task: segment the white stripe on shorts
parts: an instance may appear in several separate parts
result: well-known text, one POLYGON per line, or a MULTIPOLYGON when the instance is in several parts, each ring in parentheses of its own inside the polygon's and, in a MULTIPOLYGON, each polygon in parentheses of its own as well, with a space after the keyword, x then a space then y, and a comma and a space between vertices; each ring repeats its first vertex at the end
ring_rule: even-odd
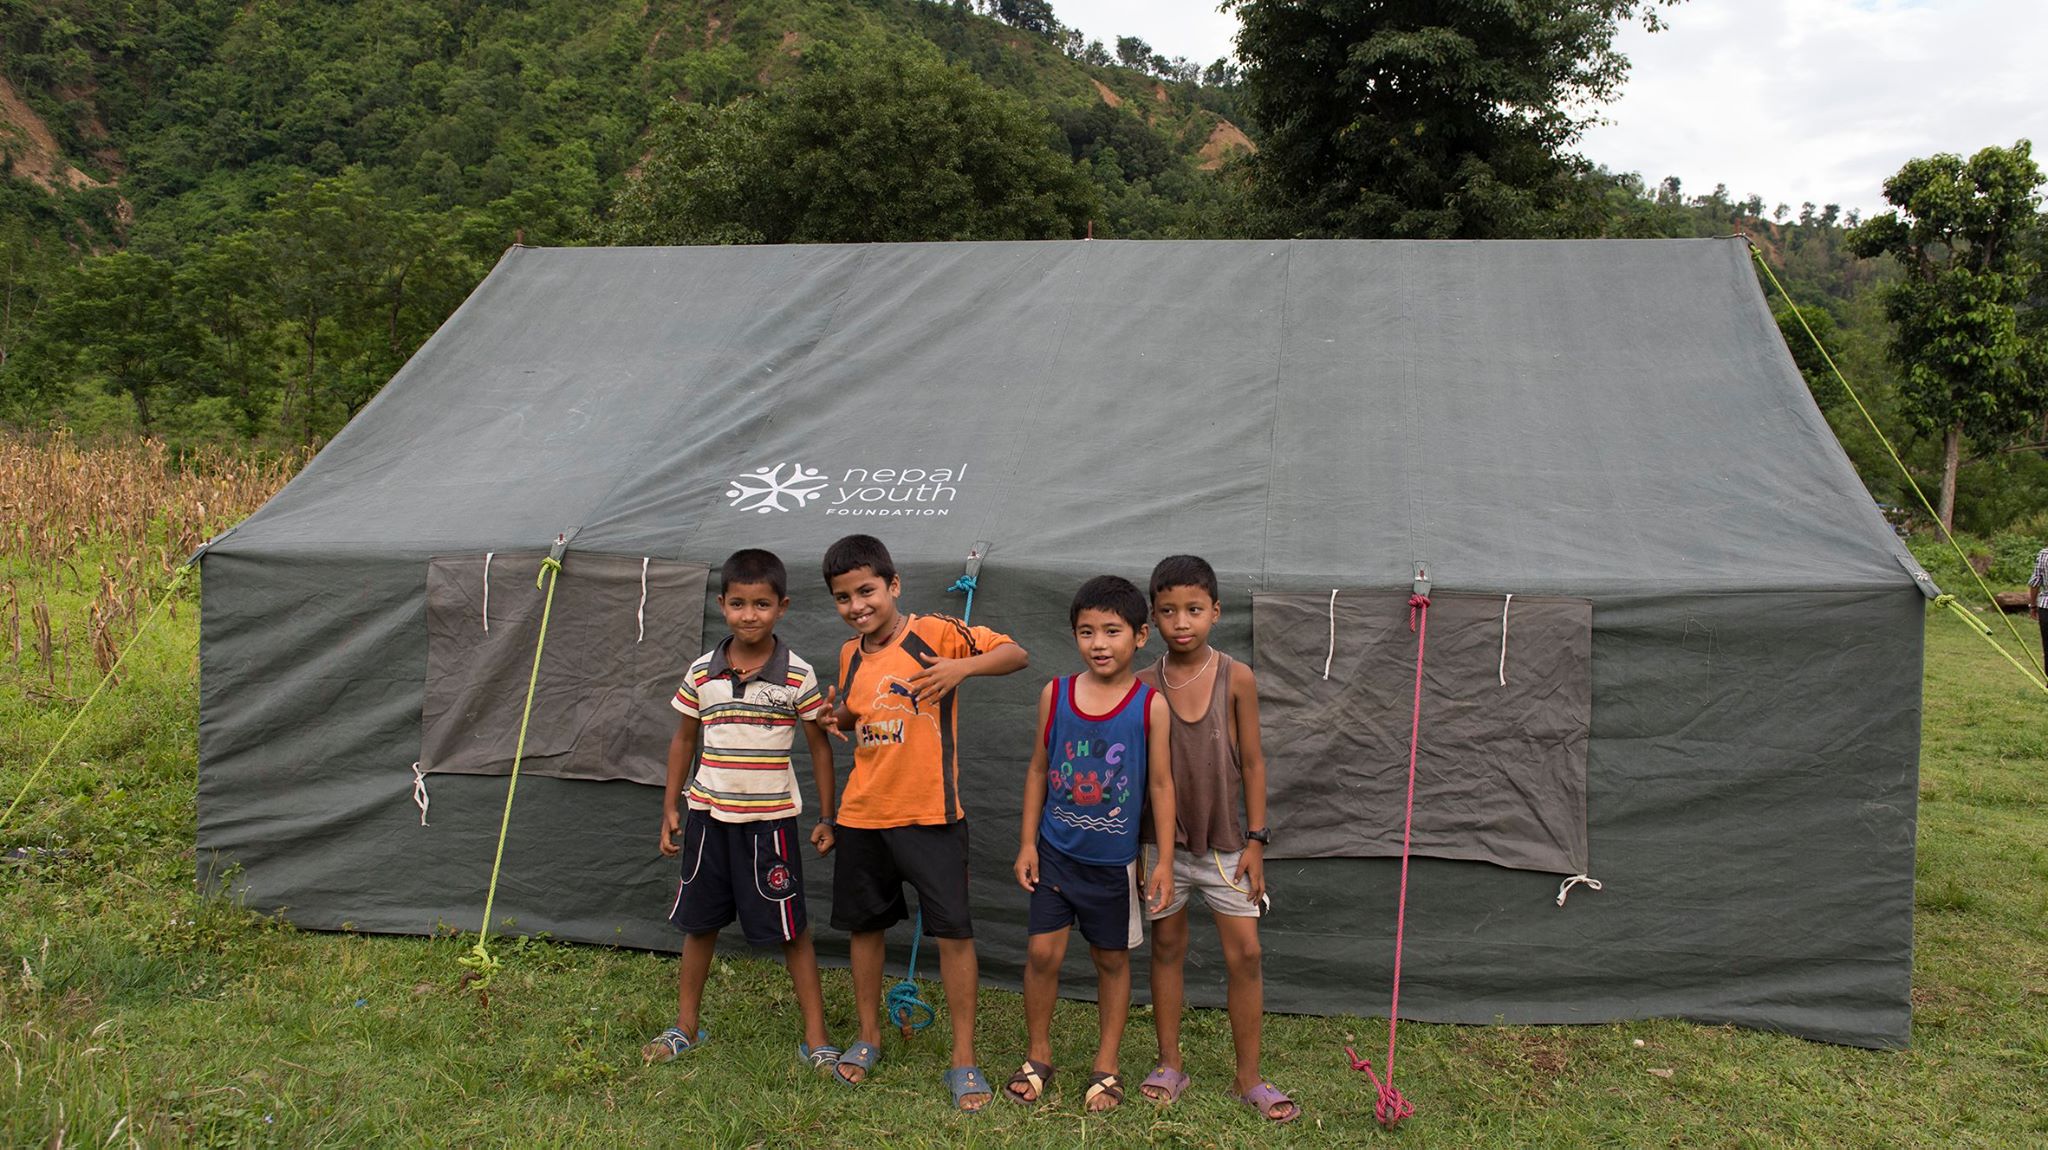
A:
POLYGON ((1143 945, 1144 937, 1145 905, 1142 888, 1138 880, 1140 863, 1139 859, 1135 859, 1125 867, 1129 897, 1128 905, 1127 944, 1131 950, 1143 945))

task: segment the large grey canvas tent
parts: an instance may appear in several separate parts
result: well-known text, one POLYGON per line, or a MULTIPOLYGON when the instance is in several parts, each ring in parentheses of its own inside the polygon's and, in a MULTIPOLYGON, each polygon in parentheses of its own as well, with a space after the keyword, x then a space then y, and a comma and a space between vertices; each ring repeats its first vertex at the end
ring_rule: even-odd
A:
MULTIPOLYGON (((1923 594, 1931 587, 1866 496, 1783 347, 1739 240, 1575 242, 1109 242, 513 251, 389 385, 280 495, 205 553, 199 834, 205 877, 230 872, 249 903, 311 927, 409 933, 478 925, 540 613, 539 560, 560 536, 566 549, 497 899, 498 918, 561 938, 668 949, 674 868, 654 850, 670 690, 688 660, 721 633, 705 572, 743 545, 774 548, 793 569, 789 641, 827 668, 845 635, 815 572, 828 542, 856 530, 883 537, 902 566, 910 610, 961 612, 953 586, 970 551, 984 550, 972 618, 1017 636, 1035 656, 1025 674, 965 686, 961 749, 985 972, 1013 981, 1022 955, 1024 900, 1008 875, 1037 685, 1074 665, 1065 605, 1080 580, 1103 571, 1142 580, 1163 554, 1201 552, 1224 582, 1223 648, 1253 662, 1264 686, 1276 840, 1266 941, 1269 1005, 1285 1011, 1384 1013, 1415 658, 1407 595, 1419 563, 1433 582, 1402 1014, 1431 1020, 1573 1022, 1679 1015, 1881 1047, 1907 1041, 1923 594)), ((812 864, 813 915, 827 919, 830 863, 812 864)), ((1195 1001, 1220 1001, 1220 972, 1190 972, 1195 1001)))

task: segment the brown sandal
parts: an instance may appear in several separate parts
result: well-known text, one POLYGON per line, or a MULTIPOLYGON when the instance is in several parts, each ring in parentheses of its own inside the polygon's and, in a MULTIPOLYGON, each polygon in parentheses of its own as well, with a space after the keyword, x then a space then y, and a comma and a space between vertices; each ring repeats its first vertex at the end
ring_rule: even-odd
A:
POLYGON ((1043 1100, 1053 1074, 1053 1066, 1027 1058, 1018 1071, 1006 1081, 1004 1093, 1011 1101, 1023 1105, 1035 1105, 1043 1100), (1026 1098, 1020 1090, 1020 1086, 1031 1090, 1031 1096, 1026 1098))
POLYGON ((1084 1108, 1090 1112, 1101 1113, 1115 1108, 1124 1102, 1124 1090, 1119 1076, 1114 1072, 1105 1072, 1097 1071, 1091 1074, 1088 1086, 1084 1095, 1084 1108), (1097 1108, 1091 1104, 1100 1096, 1107 1096, 1111 1101, 1109 1106, 1097 1108))

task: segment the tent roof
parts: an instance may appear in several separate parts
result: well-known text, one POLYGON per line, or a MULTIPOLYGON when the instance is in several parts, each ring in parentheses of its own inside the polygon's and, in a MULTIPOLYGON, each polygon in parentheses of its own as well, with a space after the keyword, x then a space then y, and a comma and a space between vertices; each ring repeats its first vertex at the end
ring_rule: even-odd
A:
POLYGON ((884 535, 901 560, 958 559, 976 539, 993 540, 1006 566, 1144 570, 1159 554, 1192 549, 1256 585, 1404 583, 1418 559, 1447 587, 1576 594, 1910 586, 1918 569, 1882 521, 1787 355, 1739 240, 1673 241, 1503 241, 1069 242, 637 249, 513 249, 439 332, 306 470, 219 547, 226 552, 412 553, 538 547, 567 530, 575 547, 715 561, 737 546, 815 547, 855 529, 884 535), (941 489, 874 483, 939 514, 869 519, 832 513, 875 473, 967 469, 941 489), (750 511, 731 481, 756 469, 799 464, 823 474, 818 499, 781 514, 750 511))

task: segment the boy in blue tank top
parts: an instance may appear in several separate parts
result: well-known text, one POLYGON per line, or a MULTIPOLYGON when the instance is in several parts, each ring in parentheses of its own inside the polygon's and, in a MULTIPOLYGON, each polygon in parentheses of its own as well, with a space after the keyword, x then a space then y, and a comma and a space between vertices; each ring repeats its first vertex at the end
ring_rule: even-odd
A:
POLYGON ((1105 1111, 1121 1103, 1125 1091, 1118 1073, 1119 1048, 1131 1001, 1129 950, 1142 942, 1144 911, 1162 909, 1171 898, 1175 810, 1169 746, 1169 716, 1163 696, 1136 680, 1131 664, 1147 636, 1148 605, 1143 594, 1125 579, 1105 575, 1085 582, 1073 599, 1069 619, 1087 671, 1046 685, 1039 700, 1039 737, 1027 771, 1016 877, 1030 896, 1024 992, 1028 1048, 1022 1067, 1007 1081, 1005 1094, 1015 1103, 1041 1101, 1052 1076, 1050 1028, 1069 931, 1078 923, 1098 973, 1099 1047, 1083 1098, 1087 1111, 1105 1111), (1145 901, 1138 894, 1139 828, 1147 817, 1163 850, 1145 882, 1145 901))

